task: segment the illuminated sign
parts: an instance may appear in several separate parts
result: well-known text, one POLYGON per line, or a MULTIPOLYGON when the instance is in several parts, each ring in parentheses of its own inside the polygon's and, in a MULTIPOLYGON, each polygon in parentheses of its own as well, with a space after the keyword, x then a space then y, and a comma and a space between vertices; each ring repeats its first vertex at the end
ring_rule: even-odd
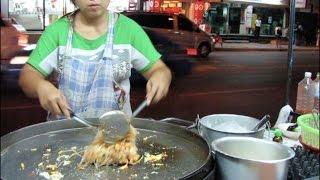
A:
POLYGON ((224 2, 240 2, 255 3, 263 4, 276 5, 286 5, 290 4, 288 2, 288 0, 224 0, 224 2))
POLYGON ((306 0, 296 0, 295 3, 295 7, 298 8, 305 8, 306 6, 306 0))
POLYGON ((194 3, 194 23, 198 25, 202 23, 203 19, 204 7, 205 4, 204 1, 197 1, 195 2, 194 3))
POLYGON ((110 0, 109 7, 108 5, 108 10, 116 12, 121 12, 128 9, 129 5, 129 0, 120 0, 122 1, 114 0, 110 0))

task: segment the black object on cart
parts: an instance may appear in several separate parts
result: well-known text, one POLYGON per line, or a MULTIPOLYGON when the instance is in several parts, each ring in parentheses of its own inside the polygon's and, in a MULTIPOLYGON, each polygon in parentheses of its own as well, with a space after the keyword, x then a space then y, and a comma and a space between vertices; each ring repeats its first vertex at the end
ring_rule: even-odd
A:
POLYGON ((320 160, 320 154, 316 152, 311 151, 307 149, 303 149, 303 147, 302 146, 298 146, 293 148, 295 152, 295 156, 290 162, 290 164, 288 172, 288 179, 291 180, 307 180, 315 179, 319 180, 320 172, 320 166, 319 168, 320 160))

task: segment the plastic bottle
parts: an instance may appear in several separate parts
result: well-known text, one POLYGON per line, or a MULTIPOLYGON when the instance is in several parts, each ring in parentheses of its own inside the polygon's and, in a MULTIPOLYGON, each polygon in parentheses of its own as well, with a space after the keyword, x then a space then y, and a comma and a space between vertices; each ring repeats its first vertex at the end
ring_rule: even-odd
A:
POLYGON ((314 105, 314 86, 313 82, 311 78, 311 72, 305 72, 305 76, 303 80, 301 80, 298 84, 297 98, 296 109, 297 112, 302 114, 311 113, 314 105))
POLYGON ((314 81, 314 106, 313 108, 318 110, 319 112, 319 95, 320 94, 319 90, 320 92, 319 87, 319 81, 320 73, 318 72, 315 80, 314 81))
POLYGON ((283 141, 283 137, 282 139, 283 134, 281 130, 277 128, 277 130, 276 128, 274 133, 275 135, 273 139, 274 142, 282 143, 283 141))

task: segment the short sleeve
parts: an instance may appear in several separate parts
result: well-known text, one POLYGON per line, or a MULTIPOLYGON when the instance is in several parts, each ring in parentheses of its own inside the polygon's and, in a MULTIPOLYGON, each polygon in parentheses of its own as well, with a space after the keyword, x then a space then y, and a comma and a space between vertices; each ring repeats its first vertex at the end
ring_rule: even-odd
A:
POLYGON ((141 26, 134 22, 133 23, 133 28, 131 29, 134 29, 133 38, 132 44, 131 44, 133 48, 132 59, 132 63, 134 68, 142 73, 148 71, 152 66, 155 63, 161 58, 161 54, 156 50, 150 39, 146 33, 142 28, 141 26))
POLYGON ((55 24, 51 24, 53 25, 47 27, 45 31, 43 32, 38 41, 36 47, 32 52, 27 62, 28 64, 32 66, 42 74, 42 75, 47 76, 51 73, 56 66, 58 56, 59 32, 56 28, 55 24))

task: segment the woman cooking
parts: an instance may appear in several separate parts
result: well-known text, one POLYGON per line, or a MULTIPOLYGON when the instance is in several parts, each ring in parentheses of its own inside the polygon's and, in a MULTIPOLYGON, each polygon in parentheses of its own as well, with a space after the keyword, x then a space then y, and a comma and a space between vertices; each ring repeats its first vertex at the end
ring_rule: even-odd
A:
POLYGON ((30 97, 38 98, 42 107, 50 112, 54 117, 62 115, 69 119, 71 110, 75 113, 85 118, 98 117, 107 111, 119 109, 130 115, 131 113, 131 108, 129 100, 131 67, 137 69, 148 81, 146 87, 146 96, 148 103, 156 103, 167 95, 171 79, 171 75, 170 71, 160 59, 160 55, 155 49, 146 34, 140 26, 132 20, 123 15, 106 10, 110 0, 71 0, 78 9, 78 10, 61 18, 48 27, 44 31, 39 40, 36 48, 32 53, 27 63, 22 70, 19 81, 19 83, 26 95, 30 97), (58 89, 51 83, 46 78, 53 73, 57 74, 58 89))

